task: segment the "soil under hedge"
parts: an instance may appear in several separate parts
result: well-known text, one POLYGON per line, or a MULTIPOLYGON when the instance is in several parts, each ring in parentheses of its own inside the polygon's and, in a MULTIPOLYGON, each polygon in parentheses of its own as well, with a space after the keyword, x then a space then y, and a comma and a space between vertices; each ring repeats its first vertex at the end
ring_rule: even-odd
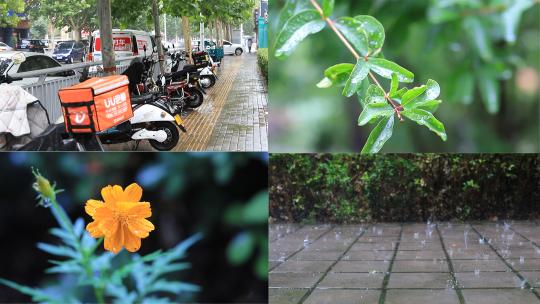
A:
POLYGON ((540 155, 536 154, 396 154, 361 155, 355 154, 273 154, 270 158, 270 222, 320 222, 353 223, 376 221, 477 220, 528 219, 540 218, 540 155))

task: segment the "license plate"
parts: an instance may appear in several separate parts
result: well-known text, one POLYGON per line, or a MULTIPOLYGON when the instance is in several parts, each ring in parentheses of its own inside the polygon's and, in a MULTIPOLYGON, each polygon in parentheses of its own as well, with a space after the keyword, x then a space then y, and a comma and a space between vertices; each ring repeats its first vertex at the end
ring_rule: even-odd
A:
POLYGON ((178 114, 174 116, 175 120, 179 126, 183 126, 184 124, 184 123, 180 115, 178 114))

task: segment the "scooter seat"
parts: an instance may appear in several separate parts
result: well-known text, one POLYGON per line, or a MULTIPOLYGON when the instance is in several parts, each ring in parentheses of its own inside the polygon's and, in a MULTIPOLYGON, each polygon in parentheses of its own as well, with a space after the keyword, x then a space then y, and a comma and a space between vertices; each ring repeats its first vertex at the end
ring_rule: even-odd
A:
POLYGON ((139 95, 131 95, 131 103, 134 104, 145 104, 150 103, 154 101, 154 94, 150 93, 149 94, 139 95))

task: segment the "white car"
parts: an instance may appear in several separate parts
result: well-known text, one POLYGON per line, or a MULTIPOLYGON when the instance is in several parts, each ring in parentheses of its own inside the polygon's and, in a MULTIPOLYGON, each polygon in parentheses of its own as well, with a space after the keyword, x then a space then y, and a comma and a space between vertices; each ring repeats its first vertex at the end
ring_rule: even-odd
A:
POLYGON ((2 42, 0 42, 0 52, 3 51, 12 51, 13 49, 13 48, 6 44, 2 42))
MULTIPOLYGON (((9 51, 4 52, 0 52, 0 76, 5 76, 6 74, 10 76, 16 73, 28 72, 38 70, 57 67, 61 67, 60 63, 49 56, 41 53, 31 52, 9 51)), ((55 79, 62 77, 66 77, 76 75, 75 71, 71 70, 70 71, 66 71, 48 75, 46 80, 55 79)), ((39 77, 31 77, 14 81, 14 84, 21 85, 26 85, 36 83, 39 79, 39 77)))
POLYGON ((226 40, 223 40, 223 44, 224 54, 227 55, 231 55, 233 54, 239 56, 243 54, 244 51, 245 53, 244 47, 240 44, 238 44, 232 43, 226 40))

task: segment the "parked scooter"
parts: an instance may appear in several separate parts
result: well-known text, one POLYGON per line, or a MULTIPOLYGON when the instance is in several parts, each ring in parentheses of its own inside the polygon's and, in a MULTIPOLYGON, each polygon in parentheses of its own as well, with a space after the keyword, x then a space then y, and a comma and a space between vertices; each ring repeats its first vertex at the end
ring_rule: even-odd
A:
MULTIPOLYGON (((210 88, 214 86, 218 78, 214 71, 217 65, 213 62, 211 58, 204 52, 197 52, 192 54, 196 64, 192 65, 184 65, 182 70, 187 71, 193 74, 196 73, 201 82, 201 86, 205 89, 210 88)), ((172 54, 171 58, 173 62, 173 65, 171 69, 171 74, 175 73, 179 71, 179 67, 181 62, 186 62, 186 53, 184 52, 172 54)), ((180 78, 180 75, 178 75, 174 78, 180 78)))
POLYGON ((124 143, 135 140, 139 144, 140 140, 148 140, 151 146, 157 150, 162 151, 168 151, 174 148, 178 143, 180 135, 177 126, 184 132, 187 132, 182 119, 179 115, 174 115, 171 108, 164 99, 152 93, 145 93, 141 94, 138 92, 143 74, 144 66, 140 61, 135 61, 130 66, 123 74, 127 76, 129 81, 130 95, 131 103, 133 111, 133 117, 127 121, 115 127, 99 133, 99 137, 102 142, 108 144, 124 143))

